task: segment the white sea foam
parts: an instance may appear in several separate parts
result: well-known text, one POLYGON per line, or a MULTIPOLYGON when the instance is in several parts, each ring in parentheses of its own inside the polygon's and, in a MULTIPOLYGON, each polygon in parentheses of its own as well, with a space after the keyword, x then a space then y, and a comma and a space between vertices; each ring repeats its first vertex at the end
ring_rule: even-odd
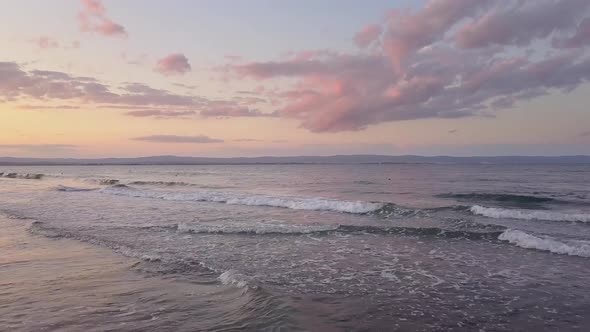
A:
POLYGON ((590 243, 582 241, 576 241, 562 242, 548 236, 542 237, 535 236, 519 230, 507 230, 498 237, 499 240, 507 241, 518 246, 523 248, 547 251, 558 254, 577 256, 586 257, 590 257, 590 243))
POLYGON ((247 288, 248 284, 243 275, 240 274, 234 270, 230 270, 223 272, 218 278, 222 284, 227 285, 231 285, 240 288, 247 288))
POLYGON ((85 188, 71 187, 60 185, 59 184, 56 188, 57 191, 70 192, 78 192, 93 191, 98 189, 96 188, 85 188))
POLYGON ((120 180, 116 179, 101 178, 99 179, 83 179, 84 183, 85 182, 102 185, 105 186, 111 185, 115 185, 120 183, 120 180))
POLYGON ((129 188, 122 188, 111 187, 100 190, 105 193, 116 195, 135 197, 156 198, 174 201, 204 201, 238 205, 265 206, 286 208, 298 210, 306 210, 329 211, 342 212, 356 214, 362 214, 375 211, 383 207, 383 203, 379 203, 356 201, 347 201, 318 198, 305 198, 282 196, 275 196, 252 194, 240 194, 224 192, 208 191, 178 192, 142 190, 129 188))
POLYGON ((565 221, 576 222, 590 222, 590 214, 582 213, 566 213, 550 211, 536 210, 512 209, 494 208, 475 205, 470 208, 470 211, 475 214, 497 219, 503 218, 527 220, 565 221))
POLYGON ((177 228, 178 232, 187 233, 207 233, 216 234, 220 233, 227 234, 241 233, 264 234, 271 234, 275 233, 280 234, 307 234, 324 231, 337 230, 339 226, 337 225, 298 225, 276 224, 256 222, 247 224, 243 223, 237 224, 218 224, 194 223, 190 224, 182 223, 178 224, 177 228))

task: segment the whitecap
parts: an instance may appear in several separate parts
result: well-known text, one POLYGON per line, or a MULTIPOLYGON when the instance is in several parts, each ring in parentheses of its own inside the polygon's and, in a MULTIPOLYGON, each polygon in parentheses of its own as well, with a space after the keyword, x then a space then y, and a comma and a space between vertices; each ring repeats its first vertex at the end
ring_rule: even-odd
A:
POLYGON ((385 205, 380 203, 357 201, 348 201, 320 198, 307 198, 283 196, 275 196, 255 194, 239 194, 226 192, 206 191, 179 192, 141 190, 131 190, 128 188, 119 188, 109 187, 100 191, 108 194, 134 197, 155 198, 173 201, 204 201, 238 205, 278 207, 299 210, 334 211, 355 214, 364 214, 378 210, 385 205))
POLYGON ((548 236, 540 237, 518 230, 505 230, 498 238, 499 240, 506 241, 523 248, 547 251, 557 254, 586 257, 590 257, 590 244, 582 241, 576 241, 562 242, 548 236))
POLYGON ((98 189, 96 188, 85 188, 71 187, 60 185, 59 184, 56 188, 57 191, 70 192, 80 192, 93 191, 98 189))
POLYGON ((226 285, 230 285, 234 286, 238 288, 248 288, 248 284, 243 275, 240 274, 234 270, 228 270, 219 275, 218 279, 222 284, 226 285))
POLYGON ((551 211, 537 210, 513 209, 509 209, 486 207, 475 205, 470 208, 470 211, 475 214, 497 219, 506 218, 510 219, 531 220, 559 221, 578 222, 590 222, 590 214, 584 213, 568 213, 551 211))

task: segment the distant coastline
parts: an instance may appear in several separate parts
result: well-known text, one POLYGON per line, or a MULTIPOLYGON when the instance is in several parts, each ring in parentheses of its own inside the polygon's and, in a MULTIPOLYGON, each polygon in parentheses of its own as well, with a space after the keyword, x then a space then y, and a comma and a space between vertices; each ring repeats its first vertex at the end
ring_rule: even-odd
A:
POLYGON ((467 157, 445 156, 427 156, 405 155, 400 156, 380 155, 336 155, 332 156, 300 156, 278 157, 267 156, 261 157, 244 157, 224 158, 202 157, 156 156, 129 158, 101 158, 89 159, 67 158, 32 158, 0 157, 0 166, 52 166, 77 165, 82 166, 119 165, 287 165, 330 164, 505 164, 509 165, 544 164, 590 164, 590 156, 584 155, 560 156, 481 156, 467 157))

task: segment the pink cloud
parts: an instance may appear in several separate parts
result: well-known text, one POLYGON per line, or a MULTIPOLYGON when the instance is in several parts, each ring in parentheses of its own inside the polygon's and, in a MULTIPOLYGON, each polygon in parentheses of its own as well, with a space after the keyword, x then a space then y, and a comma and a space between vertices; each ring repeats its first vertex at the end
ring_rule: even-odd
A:
POLYGON ((169 75, 184 74, 187 72, 191 71, 191 66, 187 58, 182 54, 177 53, 175 54, 171 54, 157 61, 156 66, 154 70, 164 75, 169 75))
POLYGON ((382 26, 375 24, 371 24, 366 26, 354 36, 354 41, 357 46, 362 48, 367 47, 379 38, 382 32, 382 26))
POLYGON ((101 0, 81 0, 82 3, 88 13, 91 13, 95 15, 104 15, 106 12, 105 8, 102 3, 101 0))
POLYGON ((410 11, 396 11, 387 16, 380 32, 376 26, 362 29, 355 37, 359 46, 376 45, 370 51, 353 54, 308 50, 291 54, 301 54, 280 61, 250 62, 228 65, 229 71, 239 78, 269 81, 290 78, 291 86, 279 91, 263 92, 273 101, 278 100, 277 115, 298 120, 304 128, 316 132, 332 132, 350 130, 361 130, 369 126, 385 122, 431 118, 454 118, 476 116, 493 116, 495 110, 508 109, 521 102, 544 96, 555 90, 567 93, 590 81, 590 54, 579 49, 590 43, 590 21, 584 18, 590 7, 590 2, 579 0, 542 0, 536 1, 502 0, 431 0, 421 9, 410 11), (557 47, 550 52, 542 51, 552 47, 557 47))
POLYGON ((100 0, 81 0, 83 7, 82 11, 78 12, 78 17, 81 31, 86 32, 94 32, 106 36, 127 36, 127 31, 123 25, 113 22, 106 14, 106 9, 100 0))
POLYGON ((45 49, 54 48, 58 48, 59 46, 59 42, 54 39, 47 36, 42 36, 35 40, 35 42, 39 48, 45 49))
POLYGON ((388 17, 386 24, 386 31, 382 42, 384 50, 398 70, 402 68, 406 59, 420 49, 442 39, 447 31, 453 27, 459 21, 484 9, 493 3, 495 0, 432 0, 427 3, 425 7, 416 12, 398 11, 392 12, 388 17))
POLYGON ((333 55, 311 58, 297 58, 293 60, 246 63, 242 65, 237 65, 230 67, 239 75, 243 77, 253 77, 259 79, 266 79, 278 76, 300 76, 304 74, 334 75, 338 74, 349 75, 361 75, 366 76, 376 74, 388 67, 387 61, 380 56, 376 57, 370 56, 333 55))
POLYGON ((106 36, 125 35, 126 33, 125 29, 122 25, 112 22, 111 20, 105 19, 99 24, 95 27, 96 31, 97 32, 101 34, 106 36))

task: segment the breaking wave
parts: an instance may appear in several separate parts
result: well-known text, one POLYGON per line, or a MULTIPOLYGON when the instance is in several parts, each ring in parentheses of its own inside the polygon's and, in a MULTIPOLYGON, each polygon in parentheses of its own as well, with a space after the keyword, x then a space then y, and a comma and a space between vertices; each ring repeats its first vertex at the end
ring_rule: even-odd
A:
POLYGON ((239 288, 243 288, 247 289, 248 287, 248 283, 245 276, 241 274, 234 270, 227 270, 219 275, 218 279, 222 284, 226 285, 230 285, 239 288))
POLYGON ((96 188, 85 188, 71 187, 60 185, 59 185, 55 188, 57 191, 68 192, 81 192, 94 191, 98 189, 96 188))
POLYGON ((580 222, 590 222, 590 214, 582 213, 568 213, 538 210, 509 209, 485 207, 476 205, 470 208, 471 213, 497 219, 506 218, 510 219, 531 220, 557 221, 580 222))
POLYGON ((540 237, 529 234, 519 230, 507 230, 498 237, 499 240, 506 241, 523 248, 530 249, 534 249, 551 252, 557 254, 586 257, 590 257, 590 243, 581 241, 572 241, 567 243, 559 241, 550 237, 540 237))
POLYGON ((104 178, 98 178, 90 179, 86 178, 81 180, 84 182, 101 185, 102 186, 113 186, 120 185, 137 186, 142 187, 140 186, 165 187, 196 187, 204 189, 220 189, 233 188, 230 186, 221 186, 211 185, 197 184, 179 181, 168 181, 146 180, 139 180, 124 182, 118 179, 104 178))
POLYGON ((112 195, 132 197, 160 199, 174 201, 214 202, 235 205, 262 206, 284 208, 298 210, 328 211, 355 214, 371 215, 385 218, 394 217, 428 217, 432 213, 444 211, 468 212, 471 207, 459 205, 420 209, 402 207, 393 203, 358 201, 352 201, 312 197, 275 196, 260 194, 245 194, 219 191, 205 190, 180 192, 135 188, 120 184, 101 189, 101 192, 112 195))
POLYGON ((6 178, 19 179, 27 179, 40 180, 45 176, 44 174, 36 173, 12 173, 0 172, 0 177, 6 178))
POLYGON ((104 186, 112 186, 120 183, 120 180, 116 179, 110 179, 106 178, 108 179, 85 179, 84 181, 104 186))
POLYGON ((283 196, 275 196, 251 194, 237 194, 233 193, 210 191, 180 192, 172 192, 141 190, 137 190, 132 188, 110 187, 100 190, 104 193, 115 195, 134 197, 153 198, 174 201, 202 201, 223 203, 233 205, 242 205, 259 206, 278 207, 299 210, 331 211, 358 214, 364 214, 376 211, 382 208, 386 204, 380 203, 356 201, 347 201, 319 198, 303 198, 283 196))

